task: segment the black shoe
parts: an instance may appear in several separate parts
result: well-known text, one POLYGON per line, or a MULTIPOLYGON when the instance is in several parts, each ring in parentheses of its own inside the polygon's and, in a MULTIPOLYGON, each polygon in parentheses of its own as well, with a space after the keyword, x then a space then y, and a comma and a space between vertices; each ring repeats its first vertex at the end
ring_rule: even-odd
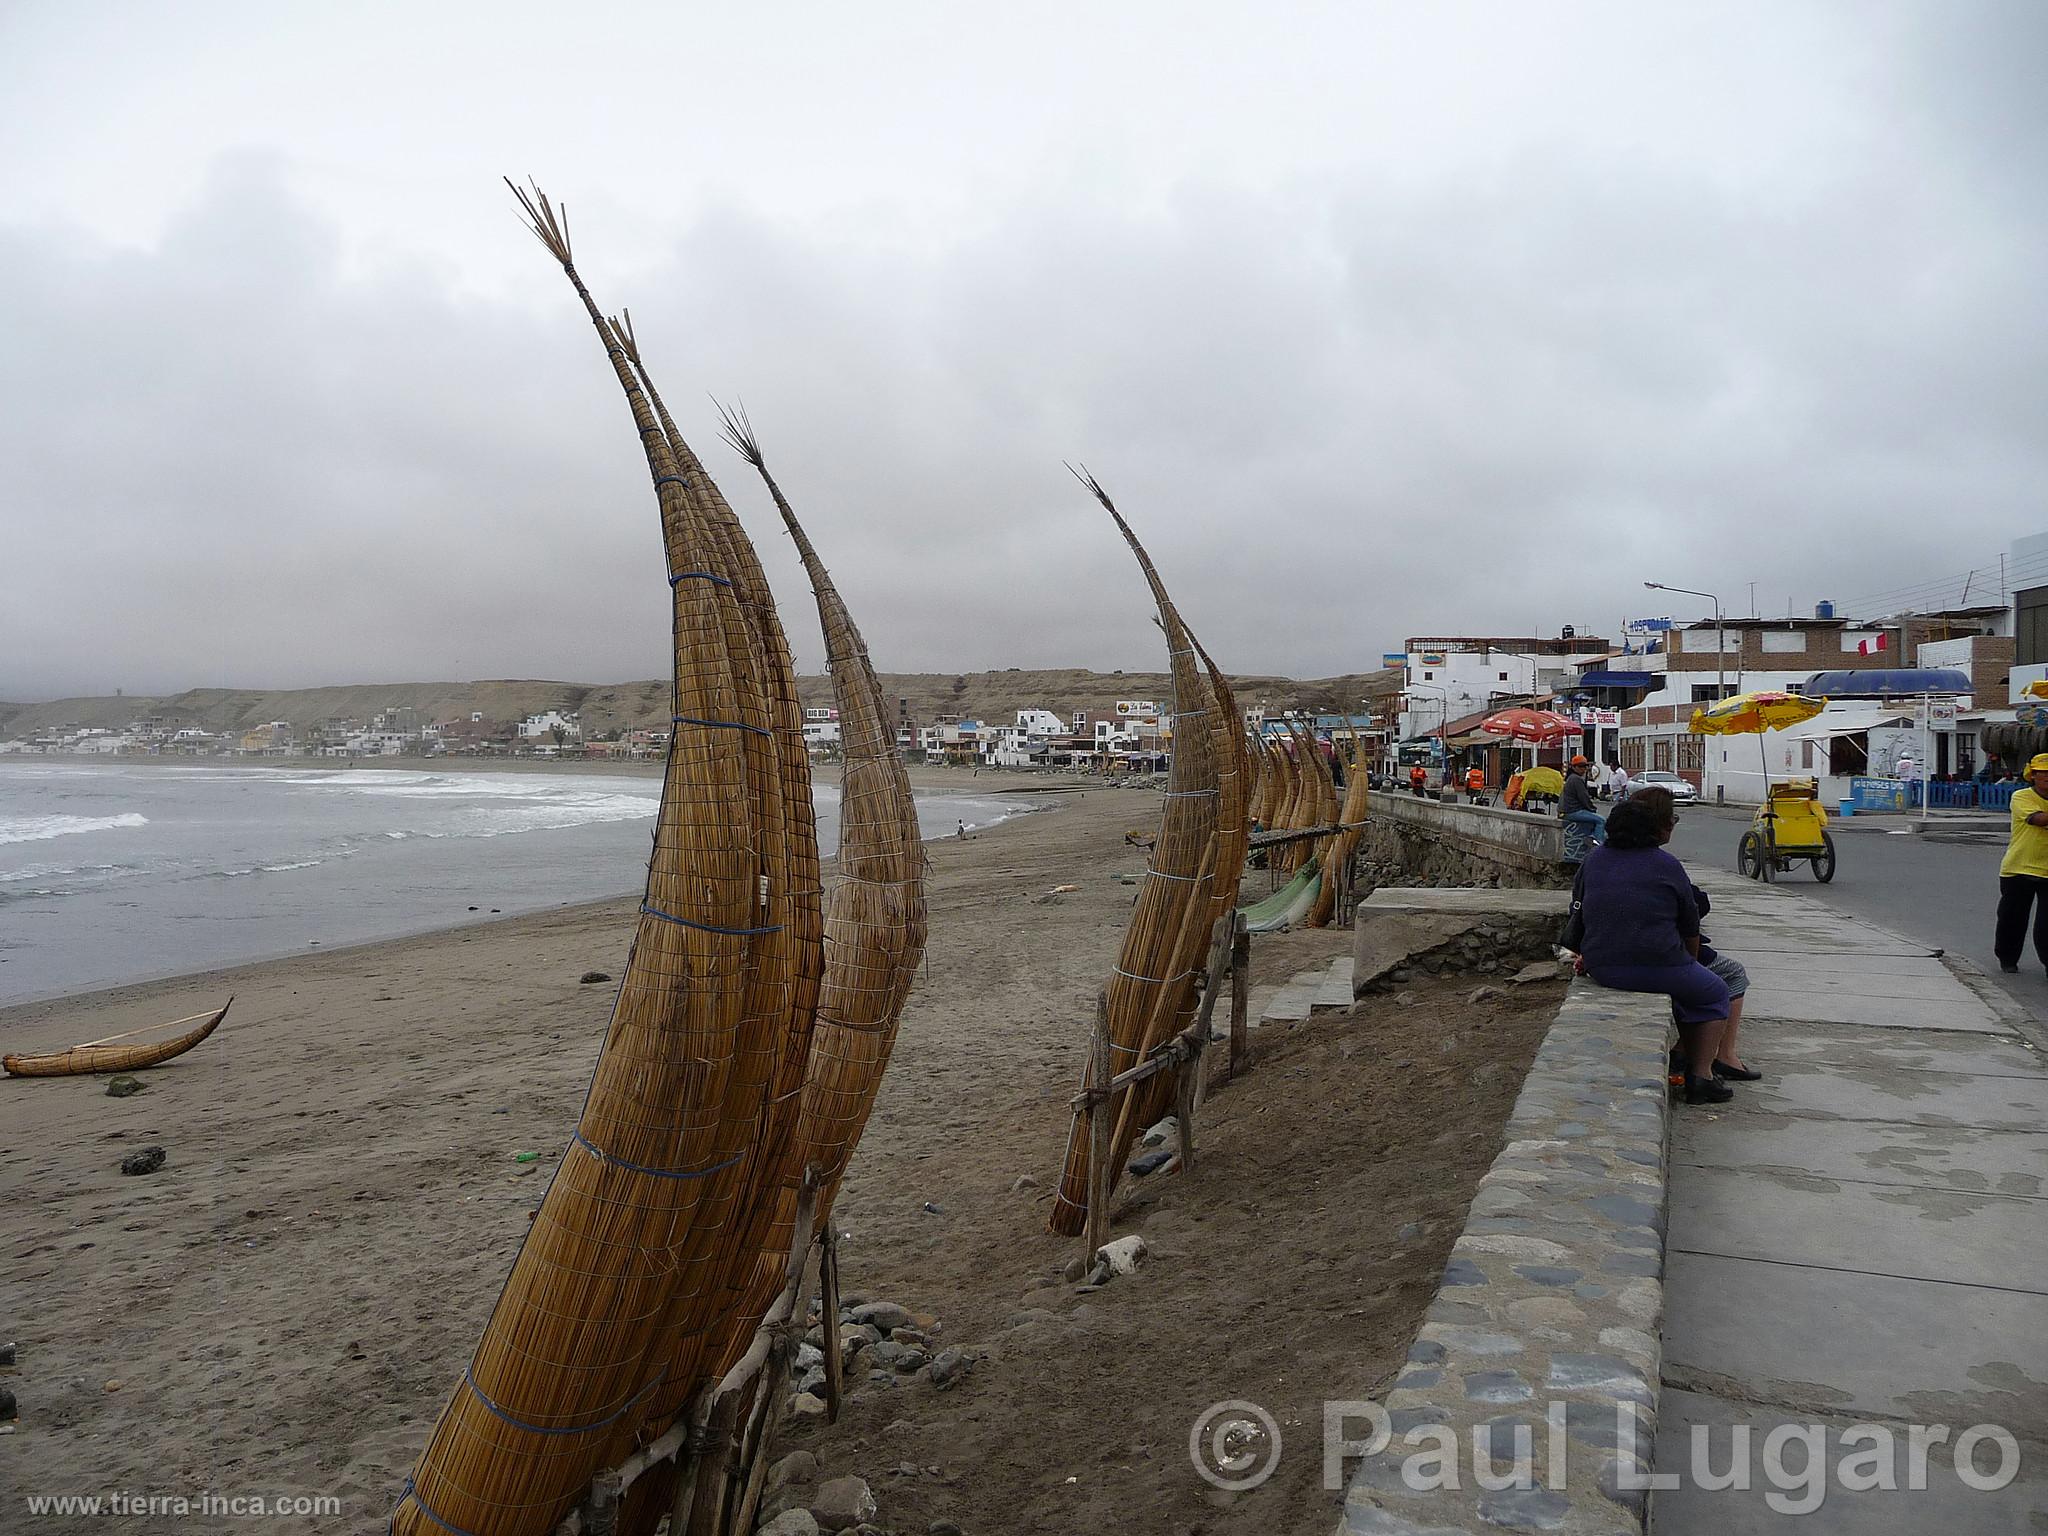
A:
POLYGON ((1684 1102, 1690 1105, 1726 1103, 1734 1098, 1734 1090, 1725 1083, 1711 1077, 1701 1078, 1687 1074, 1683 1092, 1684 1102))
POLYGON ((2018 964, 2014 963, 2010 963, 2000 962, 2000 969, 2003 973, 2010 974, 2015 974, 2019 972, 2020 968, 2018 964))
POLYGON ((1714 1078, 1735 1081, 1756 1081, 1762 1078, 1761 1072, 1747 1067, 1738 1067, 1717 1061, 1711 1066, 1714 1078))

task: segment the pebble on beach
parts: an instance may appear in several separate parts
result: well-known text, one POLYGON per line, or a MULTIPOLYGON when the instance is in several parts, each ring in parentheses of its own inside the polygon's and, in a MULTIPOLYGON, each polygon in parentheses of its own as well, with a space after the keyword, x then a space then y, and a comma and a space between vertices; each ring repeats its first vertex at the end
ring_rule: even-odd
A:
POLYGON ((164 1146, 152 1145, 124 1158, 119 1170, 126 1175, 145 1175, 155 1172, 165 1164, 167 1154, 164 1146))

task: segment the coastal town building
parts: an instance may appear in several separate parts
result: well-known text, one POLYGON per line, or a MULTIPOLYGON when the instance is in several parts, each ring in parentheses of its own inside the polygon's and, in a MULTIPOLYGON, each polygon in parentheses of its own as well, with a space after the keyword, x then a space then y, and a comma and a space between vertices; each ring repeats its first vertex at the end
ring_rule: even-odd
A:
MULTIPOLYGON (((1447 635, 1408 637, 1399 656, 1402 706, 1395 729, 1400 741, 1425 737, 1460 717, 1569 685, 1577 677, 1572 659, 1600 656, 1614 649, 1607 639, 1577 635, 1568 626, 1557 638, 1447 635)), ((1388 653, 1386 661, 1395 662, 1397 653, 1388 653)))
POLYGON ((518 726, 518 736, 524 742, 537 745, 544 742, 556 747, 570 741, 581 742, 583 734, 578 713, 551 709, 523 717, 518 726))
POLYGON ((841 741, 841 729, 838 712, 835 708, 815 707, 803 709, 803 731, 806 748, 814 755, 837 752, 841 741))

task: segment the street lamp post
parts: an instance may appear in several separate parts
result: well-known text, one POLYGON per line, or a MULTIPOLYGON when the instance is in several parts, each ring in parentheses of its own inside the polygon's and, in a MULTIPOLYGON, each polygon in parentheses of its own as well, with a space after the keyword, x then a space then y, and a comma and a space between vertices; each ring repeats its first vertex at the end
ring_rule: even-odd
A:
POLYGON ((1725 631, 1723 627, 1721 600, 1714 594, 1693 589, 1687 589, 1653 581, 1644 581, 1644 587, 1706 598, 1713 603, 1717 640, 1717 698, 1725 696, 1725 631))

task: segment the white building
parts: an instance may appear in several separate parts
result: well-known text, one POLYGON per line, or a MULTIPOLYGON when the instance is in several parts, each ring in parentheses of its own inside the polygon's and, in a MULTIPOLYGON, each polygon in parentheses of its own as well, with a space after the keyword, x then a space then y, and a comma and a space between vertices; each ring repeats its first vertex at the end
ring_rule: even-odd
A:
POLYGON ((821 753, 836 750, 842 739, 838 710, 830 708, 806 708, 803 712, 803 733, 807 750, 813 753, 821 753))
POLYGON ((74 753, 89 755, 121 753, 137 749, 138 744, 135 738, 125 733, 118 733, 99 728, 90 728, 80 733, 71 743, 68 750, 74 753))
POLYGON ((527 716, 519 723, 518 734, 523 741, 553 743, 556 731, 561 730, 564 740, 581 741, 582 733, 578 715, 574 712, 565 713, 558 710, 548 710, 543 712, 527 716))
POLYGON ((1555 640, 1538 637, 1410 637, 1405 643, 1398 739, 1410 740, 1505 701, 1568 688, 1577 680, 1576 661, 1610 652, 1609 641, 1566 633, 1555 640))
POLYGON ((1017 711, 1016 726, 1028 734, 1048 738, 1070 733, 1070 725, 1050 710, 1031 708, 1017 711))

